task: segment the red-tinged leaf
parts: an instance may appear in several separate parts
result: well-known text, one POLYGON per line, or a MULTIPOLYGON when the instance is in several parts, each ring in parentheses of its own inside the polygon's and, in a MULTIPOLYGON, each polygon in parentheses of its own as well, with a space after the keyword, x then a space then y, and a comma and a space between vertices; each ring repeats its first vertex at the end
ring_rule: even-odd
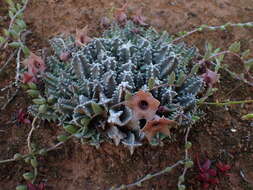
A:
POLYGON ((122 23, 123 23, 127 20, 127 16, 126 11, 128 5, 129 4, 125 3, 122 8, 119 8, 115 9, 114 16, 117 22, 122 23))
POLYGON ((149 25, 145 23, 146 18, 142 15, 142 9, 138 9, 136 13, 132 18, 134 23, 144 26, 145 26, 149 25))
POLYGON ((211 165, 211 162, 208 158, 201 167, 203 169, 206 171, 209 170, 209 169, 211 165))
POLYGON ((30 120, 26 118, 27 114, 23 109, 20 109, 18 112, 17 121, 20 123, 29 124, 32 122, 30 120))
POLYGON ((224 173, 225 172, 226 172, 231 169, 231 166, 227 164, 223 164, 222 162, 218 162, 216 165, 216 166, 220 171, 224 173))
POLYGON ((34 184, 29 183, 27 186, 28 186, 28 190, 45 190, 45 184, 44 183, 38 184, 40 185, 34 184))
POLYGON ((39 184, 39 190, 45 190, 45 185, 46 184, 43 183, 39 184))
POLYGON ((209 184, 207 183, 203 183, 203 189, 208 189, 209 188, 209 184))
POLYGON ((219 183, 219 180, 216 178, 210 178, 208 182, 209 182, 209 183, 214 185, 219 183))
POLYGON ((201 166, 200 163, 199 159, 199 155, 197 153, 196 158, 196 160, 198 168, 201 172, 205 172, 204 171, 201 166))
POLYGON ((23 74, 22 81, 24 84, 28 84, 28 83, 32 82, 36 83, 37 81, 36 77, 32 74, 27 73, 29 72, 24 72, 23 74))
POLYGON ((209 175, 214 177, 217 176, 217 173, 215 169, 209 169, 208 172, 209 175))
POLYGON ((209 178, 210 177, 208 173, 200 173, 198 177, 199 181, 206 182, 208 182, 209 178))

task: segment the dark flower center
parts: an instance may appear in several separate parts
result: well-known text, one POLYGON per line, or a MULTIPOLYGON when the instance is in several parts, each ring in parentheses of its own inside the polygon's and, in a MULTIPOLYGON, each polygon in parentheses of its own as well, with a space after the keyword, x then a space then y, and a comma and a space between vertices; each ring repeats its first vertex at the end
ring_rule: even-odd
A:
POLYGON ((159 126, 159 122, 157 121, 156 120, 153 124, 153 127, 155 127, 159 126))
POLYGON ((143 110, 149 109, 148 108, 149 105, 147 101, 143 100, 139 102, 139 107, 143 110))
POLYGON ((141 129, 145 126, 147 121, 145 120, 147 119, 141 119, 140 121, 139 119, 139 124, 141 129))

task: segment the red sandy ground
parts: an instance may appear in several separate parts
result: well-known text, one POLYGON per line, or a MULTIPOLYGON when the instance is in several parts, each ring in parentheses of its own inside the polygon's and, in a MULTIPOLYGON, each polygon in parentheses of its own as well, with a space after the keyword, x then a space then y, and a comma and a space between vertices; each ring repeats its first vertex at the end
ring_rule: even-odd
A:
MULTIPOLYGON (((38 181, 46 182, 48 190, 104 190, 109 189, 112 185, 127 184, 146 174, 158 171, 183 157, 183 136, 178 135, 178 142, 167 144, 163 147, 153 147, 145 146, 136 150, 132 158, 127 149, 104 143, 99 150, 87 145, 82 145, 76 141, 72 141, 46 156, 40 160, 38 181)), ((191 132, 189 139, 193 144, 193 148, 190 153, 192 156, 198 152, 208 152, 209 157, 214 160, 219 158, 232 165, 231 176, 220 179, 221 183, 212 188, 218 190, 248 190, 253 189, 252 184, 246 183, 239 174, 242 168, 247 179, 253 183, 253 127, 250 126, 250 122, 242 121, 241 116, 253 110, 251 105, 238 106, 229 107, 227 111, 223 108, 202 106, 207 115, 191 132), (235 128, 237 132, 232 132, 230 128, 235 128)), ((228 22, 245 22, 252 21, 253 15, 253 5, 252 0, 134 0, 129 3, 130 14, 142 7, 148 23, 159 30, 166 30, 171 34, 181 31, 190 30, 202 24, 217 25, 228 22)), ((89 24, 90 36, 99 36, 103 29, 100 24, 101 18, 110 15, 111 7, 119 7, 125 2, 114 0, 38 0, 29 2, 25 15, 25 19, 32 33, 28 38, 28 47, 37 53, 41 48, 48 46, 47 40, 58 33, 72 33, 77 29, 89 24)), ((0 159, 6 159, 11 157, 17 152, 27 152, 26 139, 30 126, 26 125, 17 126, 14 122, 16 113, 19 108, 25 108, 31 103, 25 93, 21 91, 8 107, 0 115, 0 159)), ((234 29, 230 31, 211 32, 195 34, 187 38, 187 42, 194 45, 203 50, 205 42, 209 41, 216 47, 227 48, 233 41, 241 40, 243 50, 250 48, 253 53, 253 34, 252 29, 234 29)), ((217 86, 219 90, 210 101, 231 99, 238 100, 253 98, 252 89, 238 81, 234 80, 225 73, 222 73, 221 82, 217 86)), ((23 182, 22 173, 30 170, 30 166, 21 162, 0 165, 0 190, 14 190, 16 185, 23 182)), ((177 179, 183 168, 178 168, 173 173, 157 177, 144 183, 143 187, 133 188, 147 190, 161 190, 176 189, 177 179)), ((56 141, 56 135, 62 132, 60 128, 52 124, 42 123, 40 128, 34 132, 33 140, 39 147, 52 146, 56 141)), ((191 168, 186 178, 187 189, 192 190, 203 189, 195 178, 197 171, 191 168)), ((0 77, 0 88, 5 87, 15 76, 15 63, 11 66, 0 77)), ((237 59, 227 58, 225 63, 237 70, 241 63, 237 59)), ((11 50, 7 50, 0 55, 0 62, 7 58, 11 50)), ((7 8, 0 3, 0 15, 4 17, 7 8)), ((0 103, 4 103, 5 100, 0 99, 0 103)), ((5 25, 0 22, 0 27, 5 25)))

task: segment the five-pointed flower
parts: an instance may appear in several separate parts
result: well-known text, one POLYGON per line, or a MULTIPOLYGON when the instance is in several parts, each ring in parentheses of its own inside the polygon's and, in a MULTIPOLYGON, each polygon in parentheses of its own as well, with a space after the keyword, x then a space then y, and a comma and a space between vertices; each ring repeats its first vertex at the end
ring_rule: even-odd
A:
POLYGON ((158 117, 158 115, 155 119, 148 121, 142 130, 145 134, 146 138, 151 142, 152 138, 159 132, 168 136, 170 136, 170 128, 174 127, 176 124, 176 122, 172 120, 167 119, 164 117, 158 117))
POLYGON ((76 35, 75 40, 76 40, 75 42, 77 46, 83 46, 90 42, 92 39, 87 35, 88 31, 88 26, 85 26, 84 28, 80 30, 78 29, 76 29, 76 35))
POLYGON ((157 110, 160 104, 160 102, 156 99, 153 97, 151 93, 140 90, 128 100, 127 100, 125 104, 130 108, 132 109, 133 113, 133 120, 142 120, 140 119, 152 120, 155 116, 157 110))

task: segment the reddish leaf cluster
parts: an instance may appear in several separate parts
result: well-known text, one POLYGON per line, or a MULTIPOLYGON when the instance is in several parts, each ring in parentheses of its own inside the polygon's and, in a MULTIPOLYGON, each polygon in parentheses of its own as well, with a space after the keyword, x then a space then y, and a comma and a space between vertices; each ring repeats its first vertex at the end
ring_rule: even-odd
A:
POLYGON ((226 172, 231 169, 230 165, 224 164, 222 162, 218 162, 216 165, 216 169, 212 168, 211 169, 212 164, 210 160, 208 159, 206 159, 204 163, 201 166, 199 159, 197 155, 196 160, 199 172, 197 178, 202 184, 203 188, 203 189, 207 189, 211 186, 209 185, 215 185, 219 183, 218 174, 228 175, 226 172))
POLYGON ((37 75, 44 72, 46 68, 46 66, 43 60, 38 56, 31 52, 29 57, 24 61, 25 66, 26 66, 28 71, 23 74, 23 83, 27 84, 28 83, 33 82, 37 82, 37 75))
POLYGON ((134 23, 138 24, 142 26, 146 26, 149 24, 145 23, 146 18, 142 15, 142 9, 138 9, 136 13, 132 18, 134 23))
POLYGON ((31 122, 28 118, 27 120, 27 115, 25 111, 23 109, 19 109, 17 117, 17 120, 19 124, 23 123, 26 124, 30 124, 31 122))
MULTIPOLYGON (((77 46, 83 46, 90 42, 93 39, 89 37, 88 34, 88 26, 85 26, 84 28, 80 30, 78 29, 76 29, 76 36, 75 38, 76 42, 75 42, 77 46)), ((64 59, 68 57, 70 55, 65 54, 67 55, 61 55, 62 58, 60 59, 64 58, 64 59)))
POLYGON ((114 16, 115 20, 119 23, 125 23, 127 19, 127 15, 126 13, 128 4, 126 3, 120 8, 115 9, 114 16))
POLYGON ((44 183, 36 184, 32 184, 30 183, 26 186, 28 186, 28 190, 45 190, 45 186, 46 187, 44 183))
POLYGON ((231 169, 231 166, 227 164, 223 164, 223 163, 219 161, 216 165, 216 166, 222 174, 223 174, 227 176, 228 174, 226 172, 231 169))

